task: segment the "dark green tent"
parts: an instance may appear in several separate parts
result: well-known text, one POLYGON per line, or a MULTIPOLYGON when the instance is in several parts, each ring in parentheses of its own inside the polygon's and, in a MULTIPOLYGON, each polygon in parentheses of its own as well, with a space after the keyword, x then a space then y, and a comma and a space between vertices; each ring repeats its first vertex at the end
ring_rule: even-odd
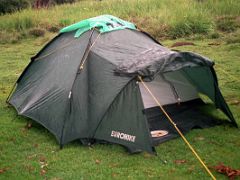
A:
POLYGON ((79 140, 83 143, 106 142, 119 144, 127 147, 130 152, 145 151, 152 153, 155 145, 178 136, 176 131, 168 122, 163 114, 137 77, 141 76, 151 90, 157 97, 181 130, 185 133, 194 128, 198 127, 203 128, 215 125, 216 121, 199 110, 199 106, 205 106, 198 93, 206 94, 214 103, 216 107, 222 110, 233 124, 237 125, 218 87, 217 78, 213 67, 214 63, 207 58, 191 52, 179 52, 170 50, 163 46, 147 34, 136 29, 134 25, 130 23, 109 15, 105 15, 85 20, 61 30, 59 35, 46 45, 31 61, 17 81, 15 90, 7 101, 14 106, 19 114, 31 118, 42 125, 54 134, 61 146, 74 140, 79 140), (150 132, 155 130, 165 130, 167 134, 160 137, 152 137, 150 132))

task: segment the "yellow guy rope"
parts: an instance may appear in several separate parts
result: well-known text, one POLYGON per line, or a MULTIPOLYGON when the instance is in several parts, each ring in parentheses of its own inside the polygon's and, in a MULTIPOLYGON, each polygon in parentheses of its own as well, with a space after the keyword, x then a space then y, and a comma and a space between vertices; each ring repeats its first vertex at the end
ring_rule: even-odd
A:
POLYGON ((164 109, 160 103, 157 99, 153 94, 146 84, 144 82, 140 76, 138 76, 139 79, 142 83, 145 88, 152 97, 154 100, 158 105, 163 113, 164 113, 167 118, 177 131, 181 137, 190 149, 192 152, 194 154, 201 164, 205 169, 209 175, 210 175, 213 180, 217 180, 216 179, 208 168, 197 153, 188 141, 184 136, 175 123, 164 109))

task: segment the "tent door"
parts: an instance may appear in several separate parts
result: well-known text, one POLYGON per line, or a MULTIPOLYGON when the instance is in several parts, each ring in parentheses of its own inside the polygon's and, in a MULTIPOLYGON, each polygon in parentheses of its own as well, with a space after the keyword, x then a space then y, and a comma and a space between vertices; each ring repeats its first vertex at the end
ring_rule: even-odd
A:
MULTIPOLYGON (((161 75, 159 73, 152 82, 144 82, 148 87, 161 104, 183 133, 187 132, 194 128, 204 128, 213 126, 217 124, 217 121, 208 115, 205 114, 200 110, 206 106, 207 106, 200 98, 196 89, 183 74, 181 70, 178 71, 165 73, 161 75)), ((167 119, 149 93, 145 88, 142 83, 139 83, 141 95, 145 109, 144 110, 148 121, 149 129, 151 133, 154 145, 156 145, 165 141, 179 136, 175 129, 170 123, 168 119, 167 119)))

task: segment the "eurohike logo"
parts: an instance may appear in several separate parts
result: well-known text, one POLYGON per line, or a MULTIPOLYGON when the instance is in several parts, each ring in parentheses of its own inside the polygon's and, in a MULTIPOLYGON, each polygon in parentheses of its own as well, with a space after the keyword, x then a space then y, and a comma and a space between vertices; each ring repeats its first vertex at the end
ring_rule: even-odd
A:
POLYGON ((131 135, 123 133, 116 131, 112 131, 111 133, 111 137, 112 137, 124 140, 126 141, 135 142, 136 136, 131 135))

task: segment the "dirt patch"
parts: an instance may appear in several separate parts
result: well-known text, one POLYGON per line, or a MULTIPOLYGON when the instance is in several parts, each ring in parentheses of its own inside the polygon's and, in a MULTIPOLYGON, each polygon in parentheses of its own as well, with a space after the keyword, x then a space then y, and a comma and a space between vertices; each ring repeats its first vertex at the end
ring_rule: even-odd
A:
POLYGON ((186 46, 194 46, 196 45, 192 42, 177 42, 175 43, 170 47, 186 46))

